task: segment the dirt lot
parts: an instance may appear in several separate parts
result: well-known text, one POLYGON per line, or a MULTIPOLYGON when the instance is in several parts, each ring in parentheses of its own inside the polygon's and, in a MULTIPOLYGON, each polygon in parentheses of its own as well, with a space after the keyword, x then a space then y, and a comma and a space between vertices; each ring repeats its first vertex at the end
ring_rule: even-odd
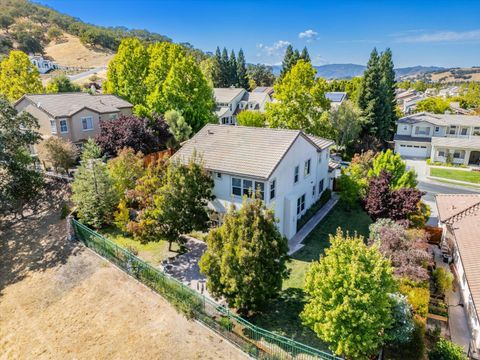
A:
POLYGON ((27 219, 9 225, 1 219, 4 230, 0 230, 0 359, 245 359, 244 355, 214 333, 177 313, 164 299, 138 283, 119 270, 80 245, 72 245, 64 239, 64 221, 60 221, 58 207, 61 202, 56 199, 54 204, 27 219))

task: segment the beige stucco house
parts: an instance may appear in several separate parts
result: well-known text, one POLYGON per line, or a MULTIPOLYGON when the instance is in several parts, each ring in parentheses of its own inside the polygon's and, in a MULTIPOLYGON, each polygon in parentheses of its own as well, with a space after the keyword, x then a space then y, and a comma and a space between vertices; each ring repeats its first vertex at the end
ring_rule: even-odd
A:
POLYGON ((39 131, 44 138, 51 136, 59 136, 70 140, 75 144, 80 145, 87 140, 99 134, 100 126, 100 120, 106 120, 115 119, 122 115, 128 115, 132 114, 132 104, 114 95, 92 95, 80 92, 77 93, 41 94, 29 95, 25 95, 14 104, 15 109, 20 112, 25 110, 38 119, 40 127, 39 131))

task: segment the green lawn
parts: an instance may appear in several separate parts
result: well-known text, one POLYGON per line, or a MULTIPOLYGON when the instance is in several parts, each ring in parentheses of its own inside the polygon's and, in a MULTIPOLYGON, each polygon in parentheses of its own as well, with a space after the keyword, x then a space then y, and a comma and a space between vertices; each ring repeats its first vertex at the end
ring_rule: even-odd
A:
POLYGON ((156 242, 151 242, 143 244, 135 240, 130 236, 123 234, 119 229, 114 226, 104 228, 99 231, 100 233, 120 246, 129 250, 136 249, 140 258, 153 265, 158 265, 168 257, 178 255, 179 246, 175 243, 172 244, 172 251, 168 250, 169 245, 167 241, 163 240, 156 242))
POLYGON ((456 180, 474 183, 476 184, 480 184, 480 172, 476 171, 455 170, 451 169, 431 168, 430 173, 431 176, 443 178, 452 180, 456 180))
POLYGON ((281 297, 270 304, 267 311, 256 316, 251 320, 256 324, 266 329, 282 335, 287 336, 311 346, 322 349, 326 347, 313 331, 302 325, 299 315, 304 305, 304 298, 303 283, 306 272, 310 263, 319 259, 320 256, 329 245, 328 236, 336 232, 338 227, 351 233, 357 232, 359 235, 368 236, 368 228, 372 221, 368 215, 359 206, 349 211, 344 204, 339 202, 321 223, 316 227, 305 241, 305 246, 292 256, 292 260, 289 265, 291 272, 290 277, 284 283, 281 297))

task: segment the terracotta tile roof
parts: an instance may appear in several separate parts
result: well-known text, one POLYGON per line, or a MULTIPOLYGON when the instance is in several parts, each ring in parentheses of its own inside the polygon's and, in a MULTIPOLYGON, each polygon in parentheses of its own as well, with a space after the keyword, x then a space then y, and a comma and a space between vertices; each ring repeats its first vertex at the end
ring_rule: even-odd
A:
POLYGON ((301 135, 320 151, 332 145, 334 141, 307 135, 299 130, 277 129, 226 125, 206 124, 194 137, 187 141, 173 157, 187 163, 195 150, 202 156, 205 166, 208 170, 263 179, 268 179, 296 139, 301 135))
POLYGON ((442 195, 436 195, 436 200, 438 207, 440 221, 446 223, 450 230, 454 235, 458 250, 463 266, 470 291, 478 317, 480 317, 480 194, 456 195, 442 195))

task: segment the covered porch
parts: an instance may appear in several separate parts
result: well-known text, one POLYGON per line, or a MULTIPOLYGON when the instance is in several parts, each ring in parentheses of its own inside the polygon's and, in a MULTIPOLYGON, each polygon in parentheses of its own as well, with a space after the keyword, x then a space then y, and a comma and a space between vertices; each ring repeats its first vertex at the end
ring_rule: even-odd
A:
POLYGON ((432 141, 431 162, 435 162, 450 163, 459 165, 472 166, 480 166, 480 136, 475 136, 467 139, 451 138, 433 138, 432 141))

